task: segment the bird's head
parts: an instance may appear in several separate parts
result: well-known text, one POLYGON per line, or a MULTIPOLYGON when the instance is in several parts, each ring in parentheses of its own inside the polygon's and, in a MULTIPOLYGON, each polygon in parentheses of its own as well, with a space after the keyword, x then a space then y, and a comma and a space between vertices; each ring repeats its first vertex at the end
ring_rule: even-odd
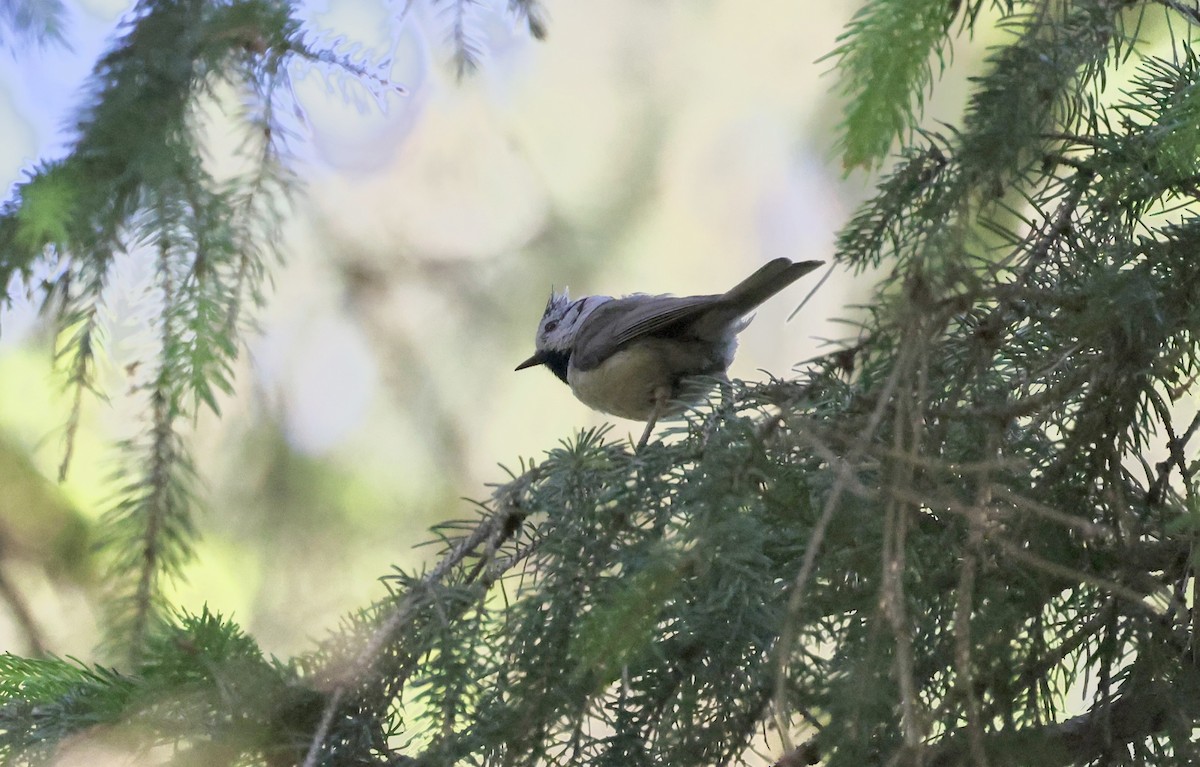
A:
POLYGON ((540 321, 535 338, 535 353, 528 359, 517 366, 516 371, 543 364, 548 367, 564 381, 571 351, 577 335, 584 322, 594 309, 611 298, 604 296, 589 296, 572 302, 566 289, 561 292, 552 292, 540 321))

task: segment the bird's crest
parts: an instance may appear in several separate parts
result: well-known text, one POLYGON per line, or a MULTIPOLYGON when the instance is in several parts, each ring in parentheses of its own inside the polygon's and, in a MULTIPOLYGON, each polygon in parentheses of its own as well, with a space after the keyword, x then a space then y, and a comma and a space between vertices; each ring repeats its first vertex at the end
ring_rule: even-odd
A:
POLYGON ((564 288, 561 292, 552 291, 543 314, 543 318, 549 317, 553 314, 559 314, 564 313, 571 303, 568 289, 564 288))

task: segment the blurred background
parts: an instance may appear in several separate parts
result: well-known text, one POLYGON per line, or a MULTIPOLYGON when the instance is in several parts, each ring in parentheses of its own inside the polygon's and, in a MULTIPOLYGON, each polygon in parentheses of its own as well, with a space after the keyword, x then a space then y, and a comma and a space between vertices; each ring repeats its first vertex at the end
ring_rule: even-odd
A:
MULTIPOLYGON (((344 614, 385 594, 377 579, 394 566, 417 570, 437 553, 426 528, 447 518, 470 518, 489 487, 584 428, 610 420, 583 407, 547 370, 512 371, 533 349, 533 335, 550 288, 569 286, 573 295, 722 292, 770 258, 830 259, 836 233, 872 185, 869 173, 845 174, 835 151, 840 104, 828 54, 858 4, 764 0, 545 2, 548 38, 538 43, 502 0, 486 0, 471 7, 473 33, 484 54, 478 71, 458 80, 448 37, 451 4, 333 0, 303 4, 300 14, 327 39, 342 37, 370 61, 390 61, 390 78, 407 92, 393 95, 303 64, 292 69, 299 124, 292 165, 302 181, 281 248, 284 257, 220 418, 203 412, 193 438, 204 506, 199 556, 177 588, 177 603, 192 611, 208 606, 239 621, 267 650, 284 656, 305 650, 344 614)), ((143 327, 150 263, 127 257, 111 288, 101 380, 108 401, 86 399, 71 472, 64 484, 56 480, 70 400, 52 363, 52 338, 36 316, 37 296, 20 295, 0 319, 0 520, 10 543, 0 567, 0 649, 27 654, 32 636, 56 653, 92 657, 98 577, 87 561, 89 528, 110 501, 115 441, 137 425, 130 378, 152 348, 143 327)), ((15 183, 36 160, 61 154, 81 82, 113 37, 127 4, 90 0, 70 4, 69 50, 58 46, 7 51, 0 76, 0 177, 15 183)), ((745 333, 731 375, 744 380, 786 375, 833 339, 853 338, 854 304, 867 300, 871 275, 835 274, 793 320, 786 320, 821 276, 821 270, 763 307, 745 333)), ((964 89, 953 85, 926 109, 931 118, 957 119, 964 89)), ((955 63, 980 59, 983 41, 962 41, 955 63)), ((614 437, 640 433, 641 425, 615 419, 614 437)), ((235 150, 217 137, 213 155, 235 150)))

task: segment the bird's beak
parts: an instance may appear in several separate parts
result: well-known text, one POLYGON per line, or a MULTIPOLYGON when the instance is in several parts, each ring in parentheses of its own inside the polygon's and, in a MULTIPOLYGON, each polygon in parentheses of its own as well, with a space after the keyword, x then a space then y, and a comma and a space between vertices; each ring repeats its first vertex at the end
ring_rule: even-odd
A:
POLYGON ((536 352, 529 358, 520 364, 514 370, 518 371, 539 365, 544 363, 545 359, 541 351, 536 352))

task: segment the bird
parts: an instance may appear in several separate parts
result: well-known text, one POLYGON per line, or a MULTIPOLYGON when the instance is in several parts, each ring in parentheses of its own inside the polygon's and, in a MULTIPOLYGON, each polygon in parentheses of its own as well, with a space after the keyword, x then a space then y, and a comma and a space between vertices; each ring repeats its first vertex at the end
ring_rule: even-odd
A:
POLYGON ((658 418, 680 412, 703 397, 716 381, 728 381, 727 372, 736 351, 736 337, 751 321, 745 316, 780 291, 825 262, 815 260, 795 262, 781 257, 770 261, 723 294, 688 296, 634 294, 618 298, 596 294, 571 301, 567 290, 551 293, 535 335, 535 353, 516 367, 517 371, 543 365, 568 386, 581 402, 600 412, 647 423, 636 450, 645 447, 658 418))

